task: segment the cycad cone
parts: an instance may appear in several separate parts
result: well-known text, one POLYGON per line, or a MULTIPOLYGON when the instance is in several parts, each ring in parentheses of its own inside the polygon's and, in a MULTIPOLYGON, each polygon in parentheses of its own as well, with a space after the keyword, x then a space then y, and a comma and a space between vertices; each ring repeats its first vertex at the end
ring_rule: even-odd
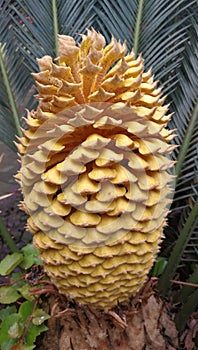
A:
POLYGON ((144 282, 158 251, 167 212, 170 177, 166 170, 173 165, 166 155, 174 148, 167 143, 174 136, 165 127, 171 116, 166 114, 168 106, 162 106, 164 100, 152 77, 151 70, 144 73, 144 62, 141 56, 135 59, 133 52, 126 54, 126 46, 113 38, 106 47, 104 37, 93 30, 88 30, 87 35, 83 35, 81 44, 76 46, 72 37, 59 35, 59 57, 55 60, 59 63, 55 65, 49 55, 37 60, 41 71, 33 75, 37 85, 39 105, 36 111, 29 112, 26 121, 28 127, 18 146, 22 160, 21 170, 17 176, 21 184, 24 196, 23 208, 29 215, 28 226, 34 237, 34 242, 39 251, 47 273, 60 292, 84 304, 89 303, 97 307, 108 309, 132 295, 136 294, 144 282))

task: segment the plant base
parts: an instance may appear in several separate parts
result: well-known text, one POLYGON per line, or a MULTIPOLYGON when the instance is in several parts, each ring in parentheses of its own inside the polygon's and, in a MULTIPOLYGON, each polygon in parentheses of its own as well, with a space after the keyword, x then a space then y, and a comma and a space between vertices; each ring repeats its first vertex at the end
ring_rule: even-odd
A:
POLYGON ((119 305, 111 311, 106 311, 97 310, 89 306, 80 305, 75 303, 66 301, 65 309, 63 309, 64 300, 50 297, 51 312, 52 316, 48 323, 49 330, 39 339, 38 337, 37 350, 49 350, 66 350, 91 350, 95 349, 108 350, 141 350, 145 349, 150 350, 171 350, 178 349, 178 335, 173 321, 164 303, 154 291, 153 279, 146 284, 141 292, 134 298, 126 302, 119 305))

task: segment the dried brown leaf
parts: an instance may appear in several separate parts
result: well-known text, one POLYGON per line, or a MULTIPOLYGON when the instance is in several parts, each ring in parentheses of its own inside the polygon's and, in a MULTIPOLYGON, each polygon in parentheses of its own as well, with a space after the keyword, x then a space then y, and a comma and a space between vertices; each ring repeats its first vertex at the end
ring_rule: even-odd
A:
POLYGON ((128 347, 125 349, 135 350, 139 349, 143 349, 144 346, 146 341, 145 334, 143 319, 142 314, 140 311, 139 313, 135 314, 132 316, 127 320, 128 326, 127 330, 128 340, 128 347))
POLYGON ((195 346, 194 339, 198 333, 198 320, 194 318, 191 318, 188 323, 188 327, 183 333, 181 337, 181 341, 184 342, 186 350, 193 350, 195 346))
POLYGON ((165 337, 166 337, 171 340, 172 344, 175 347, 172 349, 178 348, 178 333, 175 326, 174 322, 172 321, 168 315, 166 310, 163 307, 161 314, 159 322, 160 326, 160 328, 164 329, 164 333, 165 337))
POLYGON ((151 349, 154 350, 165 350, 166 348, 165 340, 164 339, 160 333, 159 326, 159 322, 161 307, 161 303, 157 303, 157 302, 154 296, 151 296, 148 300, 148 301, 142 308, 144 323, 146 331, 146 335, 148 340, 148 346, 150 342, 152 345, 151 349))

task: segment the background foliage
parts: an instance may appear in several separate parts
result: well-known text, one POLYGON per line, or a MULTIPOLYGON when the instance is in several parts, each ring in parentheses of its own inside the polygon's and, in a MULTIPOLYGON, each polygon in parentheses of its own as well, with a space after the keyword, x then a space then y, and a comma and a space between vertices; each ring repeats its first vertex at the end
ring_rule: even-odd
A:
MULTIPOLYGON (((198 9, 196 0, 75 0, 35 0, 0 0, 0 66, 1 70, 0 107, 0 139, 16 152, 14 141, 16 135, 21 136, 20 127, 23 123, 23 118, 26 114, 26 109, 36 108, 36 101, 33 96, 36 92, 36 87, 30 73, 38 71, 36 58, 45 55, 58 56, 57 33, 71 35, 79 42, 81 33, 92 26, 103 34, 108 42, 113 35, 122 41, 126 40, 129 51, 133 47, 136 54, 142 53, 147 70, 152 66, 153 71, 167 97, 167 101, 170 105, 170 111, 174 113, 174 117, 170 123, 170 128, 177 128, 177 135, 173 142, 179 145, 173 153, 172 157, 177 162, 175 168, 175 192, 168 226, 165 231, 166 239, 163 244, 161 256, 168 263, 162 273, 159 286, 164 293, 169 290, 170 280, 175 277, 198 284, 198 202, 197 198, 198 188, 198 103, 197 99, 198 77, 197 65, 198 47, 198 9)), ((194 286, 186 291, 184 287, 184 304, 192 302, 185 307, 190 311, 197 294, 197 290, 194 286)))

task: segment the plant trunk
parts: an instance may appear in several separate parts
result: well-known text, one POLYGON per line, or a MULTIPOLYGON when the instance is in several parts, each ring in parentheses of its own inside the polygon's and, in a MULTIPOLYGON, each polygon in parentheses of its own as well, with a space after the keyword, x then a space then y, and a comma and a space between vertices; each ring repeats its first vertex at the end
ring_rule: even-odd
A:
POLYGON ((167 350, 171 350, 178 349, 178 335, 172 318, 169 314, 166 305, 154 292, 151 286, 146 286, 142 292, 137 295, 135 299, 119 305, 112 310, 107 312, 95 309, 89 306, 84 306, 69 302, 64 311, 58 299, 50 298, 50 305, 52 316, 48 323, 48 331, 42 337, 38 338, 36 350, 99 350, 167 350))

